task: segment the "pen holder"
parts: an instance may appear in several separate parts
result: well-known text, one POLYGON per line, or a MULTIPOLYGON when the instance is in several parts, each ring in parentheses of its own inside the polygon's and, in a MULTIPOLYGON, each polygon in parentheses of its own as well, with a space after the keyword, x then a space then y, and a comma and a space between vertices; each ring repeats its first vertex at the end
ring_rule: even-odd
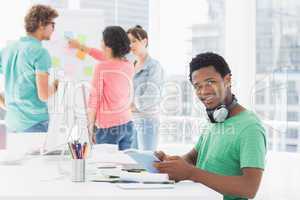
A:
POLYGON ((83 159, 73 159, 72 162, 72 181, 75 182, 84 182, 85 180, 85 160, 83 159))

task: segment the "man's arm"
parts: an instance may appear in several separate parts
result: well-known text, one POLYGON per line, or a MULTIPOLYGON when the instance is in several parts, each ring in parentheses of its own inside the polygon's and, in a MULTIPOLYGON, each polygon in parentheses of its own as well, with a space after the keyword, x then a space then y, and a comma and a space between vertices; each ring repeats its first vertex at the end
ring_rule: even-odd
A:
POLYGON ((51 86, 49 86, 48 81, 48 77, 49 77, 48 73, 44 72, 38 72, 36 73, 36 77, 37 93, 40 100, 46 102, 50 96, 52 96, 57 90, 58 86, 58 82, 56 79, 51 86))
POLYGON ((211 173, 197 168, 193 168, 190 179, 196 182, 199 182, 223 194, 242 197, 253 199, 254 198, 259 187, 262 178, 263 170, 258 168, 243 168, 242 170, 243 176, 223 176, 211 173))
POLYGON ((195 166, 197 161, 198 153, 194 147, 191 151, 186 154, 182 156, 183 159, 190 164, 195 166))
POLYGON ((170 179, 177 181, 184 180, 190 180, 201 183, 223 194, 242 197, 247 198, 254 198, 259 187, 263 171, 262 169, 256 168, 243 168, 242 171, 243 175, 239 176, 225 176, 219 175, 202 170, 192 165, 187 162, 182 158, 177 156, 171 156, 165 161, 159 163, 155 163, 154 166, 162 173, 167 173, 170 179))
POLYGON ((6 109, 5 104, 5 99, 3 95, 1 93, 0 95, 0 107, 5 110, 6 109))

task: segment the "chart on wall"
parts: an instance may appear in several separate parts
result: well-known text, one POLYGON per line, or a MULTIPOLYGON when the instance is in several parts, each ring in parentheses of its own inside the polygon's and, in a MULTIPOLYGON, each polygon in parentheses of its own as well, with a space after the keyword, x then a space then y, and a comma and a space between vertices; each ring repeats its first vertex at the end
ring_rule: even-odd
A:
POLYGON ((102 32, 104 28, 104 19, 101 10, 59 10, 59 16, 56 20, 55 30, 49 42, 45 42, 45 46, 49 51, 52 61, 51 75, 62 81, 89 81, 93 72, 93 68, 96 62, 95 60, 82 51, 75 49, 68 48, 68 38, 76 39, 82 44, 93 47, 100 47, 100 43, 102 36, 102 32))

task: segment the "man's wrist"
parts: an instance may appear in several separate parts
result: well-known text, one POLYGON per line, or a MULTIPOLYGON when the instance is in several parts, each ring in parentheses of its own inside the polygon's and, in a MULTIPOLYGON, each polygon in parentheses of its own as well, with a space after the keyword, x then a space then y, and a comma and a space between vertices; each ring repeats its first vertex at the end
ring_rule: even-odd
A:
POLYGON ((199 169, 195 167, 197 166, 192 166, 191 164, 191 169, 189 170, 189 174, 187 179, 190 180, 194 181, 195 182, 196 182, 196 178, 195 177, 198 171, 202 169, 199 169))

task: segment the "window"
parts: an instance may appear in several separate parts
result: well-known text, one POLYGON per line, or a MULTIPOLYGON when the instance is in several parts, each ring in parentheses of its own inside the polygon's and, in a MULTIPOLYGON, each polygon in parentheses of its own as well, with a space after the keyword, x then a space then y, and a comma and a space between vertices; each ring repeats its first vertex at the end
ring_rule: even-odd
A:
POLYGON ((288 92, 292 92, 296 91, 296 81, 292 80, 294 81, 288 81, 287 88, 288 92))
POLYGON ((107 25, 118 25, 122 26, 125 30, 136 25, 140 25, 147 31, 149 27, 149 0, 108 0, 110 1, 104 0, 74 0, 76 1, 70 0, 31 0, 31 4, 36 4, 40 3, 50 5, 56 8, 63 9, 69 9, 73 4, 78 2, 79 9, 85 9, 100 10, 104 12, 104 23, 107 25))
POLYGON ((111 1, 103 0, 80 0, 80 9, 100 9, 104 11, 105 20, 105 24, 110 25, 114 25, 114 24, 122 26, 125 29, 138 25, 142 26, 147 31, 149 27, 149 0, 109 0, 111 1))
POLYGON ((287 121, 299 121, 299 115, 298 114, 300 113, 296 112, 288 112, 287 115, 287 121))
POLYGON ((299 104, 299 97, 296 91, 292 92, 288 92, 287 95, 287 104, 290 105, 295 105, 299 104))
POLYGON ((255 99, 255 103, 261 105, 261 104, 265 104, 266 100, 266 85, 265 81, 261 80, 257 81, 256 82, 256 86, 255 99))
POLYGON ((288 144, 285 146, 285 150, 288 152, 296 152, 298 147, 297 145, 293 144, 288 144))
POLYGON ((285 140, 297 140, 298 136, 298 127, 290 127, 288 122, 299 122, 299 112, 297 107, 299 104, 299 92, 298 85, 300 82, 299 74, 300 61, 299 56, 300 48, 299 44, 300 26, 300 18, 296 13, 300 6, 300 2, 296 0, 256 0, 256 7, 256 80, 264 80, 269 87, 265 87, 266 97, 260 90, 260 85, 256 84, 255 103, 255 107, 261 112, 264 110, 269 112, 269 120, 276 120, 271 126, 279 132, 272 137, 279 141, 277 150, 281 150, 285 151, 294 152, 298 151, 297 145, 293 144, 286 144, 285 140), (265 102, 264 107, 260 106, 265 102), (283 134, 282 137, 278 135, 283 134))
POLYGON ((257 92, 255 97, 256 101, 255 100, 256 104, 264 104, 265 102, 265 94, 264 90, 261 90, 257 92))
POLYGON ((286 136, 287 139, 298 139, 298 129, 293 128, 289 128, 287 131, 286 136))
POLYGON ((50 5, 56 8, 61 8, 65 9, 68 8, 68 0, 31 0, 31 3, 34 4, 45 4, 50 5))

